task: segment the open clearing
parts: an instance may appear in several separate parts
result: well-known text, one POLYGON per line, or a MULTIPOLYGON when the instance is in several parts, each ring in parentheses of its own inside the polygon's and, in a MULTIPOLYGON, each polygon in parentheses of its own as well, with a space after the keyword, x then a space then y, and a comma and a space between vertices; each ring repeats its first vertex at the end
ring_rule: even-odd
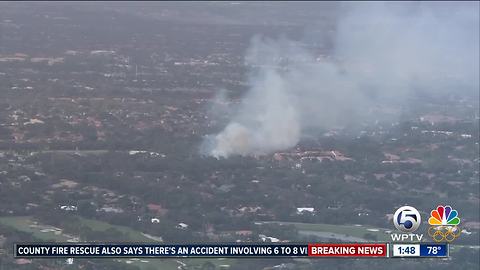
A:
MULTIPOLYGON (((62 229, 47 225, 41 224, 33 219, 31 216, 10 216, 8 217, 0 217, 0 226, 5 226, 23 232, 32 234, 32 241, 38 241, 47 242, 51 241, 58 242, 68 242, 76 237, 63 233, 62 229)), ((217 266, 222 265, 233 265, 234 259, 207 259, 199 258, 194 259, 172 258, 165 259, 151 258, 133 259, 116 259, 116 261, 123 262, 138 267, 142 270, 151 270, 155 269, 162 270, 178 270, 180 265, 186 264, 189 267, 200 266, 206 262, 209 261, 217 266)), ((128 227, 115 225, 104 222, 79 217, 79 221, 84 225, 95 231, 105 231, 111 229, 115 229, 125 234, 129 239, 122 239, 126 242, 137 242, 159 243, 148 238, 140 232, 128 227)))

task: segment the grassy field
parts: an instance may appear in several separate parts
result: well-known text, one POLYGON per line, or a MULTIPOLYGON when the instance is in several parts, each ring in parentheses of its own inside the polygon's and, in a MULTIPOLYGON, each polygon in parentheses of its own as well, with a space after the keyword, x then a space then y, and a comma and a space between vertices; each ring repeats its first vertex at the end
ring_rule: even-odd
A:
MULTIPOLYGON (((0 217, 0 225, 2 225, 26 233, 32 233, 32 241, 40 241, 45 242, 49 241, 62 242, 66 242, 70 238, 60 233, 60 231, 51 226, 39 224, 31 216, 18 216, 14 217, 0 217)), ((143 258, 141 259, 119 259, 116 261, 127 263, 130 265, 136 266, 143 270, 151 270, 155 269, 160 270, 178 270, 179 262, 183 263, 189 266, 200 266, 208 260, 217 266, 226 264, 231 265, 235 262, 231 259, 207 259, 201 258, 195 259, 173 258, 163 259, 143 258)), ((132 229, 128 227, 115 225, 100 221, 83 218, 79 217, 79 221, 83 225, 87 226, 91 229, 97 231, 105 231, 111 229, 115 229, 127 235, 127 239, 120 239, 123 241, 128 242, 139 242, 158 243, 146 237, 140 232, 132 229)))
POLYGON ((385 233, 386 229, 377 228, 368 226, 345 225, 323 224, 298 223, 292 222, 285 222, 274 221, 270 222, 259 222, 264 223, 291 225, 295 226, 300 232, 328 232, 332 233, 345 235, 364 239, 367 233, 371 235, 376 236, 377 241, 381 241, 385 242, 387 241, 391 241, 389 235, 385 233))
POLYGON ((65 242, 69 239, 58 232, 51 231, 47 231, 48 226, 43 227, 43 226, 37 227, 39 226, 31 217, 27 216, 19 216, 15 217, 0 217, 0 225, 3 225, 15 229, 15 230, 27 233, 32 233, 33 238, 37 239, 41 241, 50 241, 65 242), (43 233, 42 230, 46 230, 43 233))
MULTIPOLYGON (((160 270, 178 270, 179 262, 183 263, 189 266, 200 266, 205 262, 209 261, 217 266, 224 264, 232 265, 234 261, 231 259, 211 259, 197 258, 193 259, 177 258, 159 259, 144 258, 140 259, 126 259, 118 260, 138 267, 142 270, 151 270, 152 268, 160 270)), ((87 226, 96 231, 103 231, 114 228, 128 235, 128 241, 137 242, 141 242, 156 243, 156 242, 144 236, 139 232, 127 227, 114 225, 99 221, 82 218, 80 218, 82 224, 87 226)))
POLYGON ((118 239, 123 241, 140 242, 154 242, 154 241, 145 236, 140 232, 135 230, 128 227, 110 224, 105 222, 90 219, 86 219, 79 216, 78 218, 82 225, 86 226, 95 231, 105 231, 111 229, 115 229, 125 234, 127 238, 123 239, 118 239))
MULTIPOLYGON (((34 238, 45 241, 52 240, 60 242, 64 242, 68 240, 68 238, 57 232, 58 233, 48 231, 42 232, 42 230, 48 230, 48 226, 37 224, 30 216, 19 216, 15 217, 0 217, 0 224, 10 227, 23 232, 32 233, 34 238)), ((79 217, 79 221, 82 225, 86 226, 95 231, 105 231, 111 229, 115 229, 125 234, 126 238, 120 240, 135 242, 154 242, 152 240, 142 234, 142 233, 127 227, 115 225, 104 222, 79 217)))

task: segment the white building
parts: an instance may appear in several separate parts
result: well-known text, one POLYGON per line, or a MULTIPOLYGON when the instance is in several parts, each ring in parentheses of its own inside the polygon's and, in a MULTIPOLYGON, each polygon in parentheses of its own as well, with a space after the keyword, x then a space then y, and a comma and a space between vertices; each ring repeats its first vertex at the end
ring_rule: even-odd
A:
POLYGON ((305 207, 301 208, 297 208, 296 213, 299 214, 303 214, 308 213, 315 214, 315 209, 313 208, 308 207, 305 207))

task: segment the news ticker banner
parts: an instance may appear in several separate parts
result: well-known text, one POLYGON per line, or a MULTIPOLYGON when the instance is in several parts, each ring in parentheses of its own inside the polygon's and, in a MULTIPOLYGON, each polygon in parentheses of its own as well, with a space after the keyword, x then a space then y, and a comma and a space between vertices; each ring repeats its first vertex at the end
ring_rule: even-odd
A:
POLYGON ((54 243, 42 244, 14 244, 15 258, 111 258, 156 257, 160 258, 173 257, 270 257, 378 257, 448 257, 448 244, 428 244, 418 243, 408 244, 366 243, 339 244, 329 243, 294 244, 187 244, 74 244, 58 244, 54 243))

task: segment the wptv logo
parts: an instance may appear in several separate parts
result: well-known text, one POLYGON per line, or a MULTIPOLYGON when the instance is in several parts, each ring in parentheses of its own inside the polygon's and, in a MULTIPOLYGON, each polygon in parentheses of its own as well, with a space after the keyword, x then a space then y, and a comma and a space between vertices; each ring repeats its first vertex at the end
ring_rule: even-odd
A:
POLYGON ((421 216, 419 212, 416 208, 409 206, 403 206, 398 209, 394 214, 393 218, 393 222, 396 229, 403 233, 399 234, 397 233, 391 233, 392 241, 404 241, 408 240, 412 242, 417 241, 421 241, 423 237, 423 234, 413 234, 419 227, 421 223, 421 216))
MULTIPOLYGON (((439 204, 438 207, 430 212, 428 234, 435 242, 451 242, 460 236, 461 232, 460 228, 456 226, 460 224, 460 219, 458 216, 458 211, 453 209, 450 205, 444 206, 439 204)), ((391 233, 391 237, 392 241, 400 241, 421 242, 423 238, 423 234, 413 234, 420 227, 422 219, 418 210, 411 206, 402 206, 395 211, 393 218, 393 222, 396 229, 403 233, 391 233)))

